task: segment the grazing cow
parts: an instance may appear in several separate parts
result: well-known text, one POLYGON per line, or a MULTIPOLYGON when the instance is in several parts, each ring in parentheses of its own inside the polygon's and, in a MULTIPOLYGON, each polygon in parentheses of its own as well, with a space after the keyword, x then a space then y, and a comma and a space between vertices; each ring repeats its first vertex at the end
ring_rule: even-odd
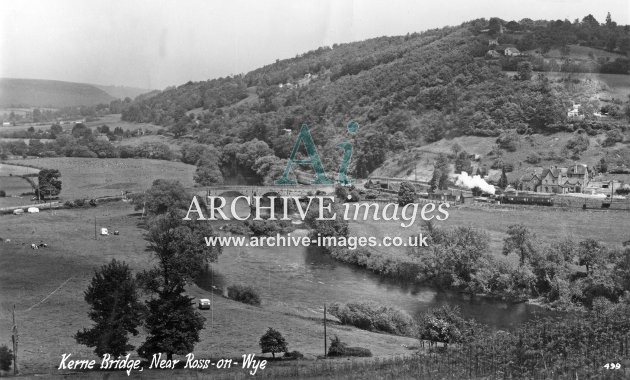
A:
POLYGON ((38 247, 41 248, 46 248, 47 246, 47 244, 43 243, 38 244, 38 247))
POLYGON ((38 246, 34 244, 31 244, 31 248, 35 250, 38 249, 38 246))

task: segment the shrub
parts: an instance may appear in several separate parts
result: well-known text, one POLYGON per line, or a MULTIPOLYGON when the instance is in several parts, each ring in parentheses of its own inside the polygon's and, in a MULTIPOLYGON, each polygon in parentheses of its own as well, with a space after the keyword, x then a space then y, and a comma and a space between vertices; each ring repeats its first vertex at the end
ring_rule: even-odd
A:
POLYGON ((4 190, 0 190, 0 197, 6 197, 6 192, 4 190))
POLYGON ((519 135, 515 131, 503 132, 496 141, 500 148, 508 151, 513 152, 517 150, 517 146, 520 140, 519 135))
POLYGON ((6 371, 10 370, 12 361, 12 354, 13 356, 12 350, 9 349, 6 345, 2 345, 1 347, 0 345, 0 368, 1 370, 6 371))
POLYGON ((343 186, 337 186, 335 189, 335 194, 337 197, 338 198, 345 201, 349 192, 347 188, 343 186))
POLYGON ((401 182, 398 194, 398 205, 403 206, 416 201, 416 190, 413 184, 409 182, 401 182))
POLYGON ((224 226, 223 230, 234 234, 245 235, 247 234, 251 231, 248 227, 241 223, 237 223, 233 224, 228 224, 224 226))
POLYGON ((607 147, 613 146, 618 142, 622 142, 623 140, 623 136, 621 132, 617 129, 613 129, 606 132, 606 137, 604 141, 602 142, 602 146, 607 147))
POLYGON ((382 306, 375 303, 363 302, 354 302, 345 304, 335 303, 330 308, 331 314, 338 318, 342 323, 352 325, 359 328, 371 331, 381 331, 393 334, 410 336, 414 334, 415 330, 415 323, 411 317, 405 312, 394 308, 382 306))
POLYGON ((328 350, 328 356, 339 357, 346 356, 367 357, 371 357, 372 355, 371 351, 368 349, 360 347, 348 347, 346 343, 341 342, 338 336, 335 335, 331 342, 330 346, 328 350))
POLYGON ((261 304, 260 296, 254 288, 250 286, 240 285, 232 285, 228 287, 228 297, 233 300, 244 303, 257 306, 261 304))
POLYGON ((540 163, 541 159, 541 157, 536 153, 535 153, 528 156, 525 161, 528 163, 532 164, 536 164, 540 163))
POLYGON ((304 357, 304 356, 300 351, 294 350, 295 351, 287 352, 284 354, 284 358, 292 360, 296 360, 303 359, 304 357))
POLYGON ((75 206, 75 205, 72 201, 68 200, 64 202, 64 207, 69 208, 74 208, 75 206))
POLYGON ((360 201, 360 195, 358 191, 354 190, 351 190, 349 194, 350 198, 346 198, 345 202, 356 202, 360 201))
POLYGON ((282 221, 264 220, 260 221, 246 221, 245 224, 255 236, 274 236, 279 233, 285 233, 290 232, 294 229, 292 225, 287 221, 282 221))
POLYGON ((74 202, 75 207, 84 207, 86 202, 85 203, 85 199, 76 199, 74 202))

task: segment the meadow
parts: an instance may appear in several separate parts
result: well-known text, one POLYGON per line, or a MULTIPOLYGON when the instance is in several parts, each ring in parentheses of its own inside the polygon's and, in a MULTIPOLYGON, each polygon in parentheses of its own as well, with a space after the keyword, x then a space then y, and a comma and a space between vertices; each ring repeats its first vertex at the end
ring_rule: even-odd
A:
MULTIPOLYGON (((513 208, 471 206, 454 206, 449 209, 449 218, 444 221, 435 221, 436 226, 447 228, 462 226, 472 226, 488 233, 490 240, 490 252, 497 258, 504 258, 502 253, 503 241, 506 236, 507 226, 514 224, 523 224, 535 234, 539 243, 548 244, 555 240, 570 238, 576 242, 590 238, 611 247, 620 246, 626 241, 630 240, 630 212, 611 210, 584 210, 576 208, 517 207, 513 208)), ((350 226, 350 236, 376 236, 379 240, 386 236, 400 236, 404 239, 420 232, 427 233, 426 227, 421 219, 414 226, 407 228, 400 227, 400 222, 366 220, 368 221, 351 221, 350 226)), ((393 254, 402 254, 408 249, 404 247, 385 248, 393 254)), ((516 255, 508 257, 510 261, 516 263, 516 255)), ((373 247, 372 250, 383 250, 384 248, 373 247)))
MULTIPOLYGON (((90 349, 74 342, 73 333, 92 324, 87 316, 88 306, 83 299, 83 294, 95 270, 113 258, 127 262, 134 272, 144 269, 153 264, 140 227, 141 217, 125 202, 115 202, 89 209, 65 209, 18 216, 10 215, 0 216, 0 237, 11 240, 1 242, 0 268, 0 344, 10 344, 11 311, 14 304, 20 337, 21 368, 23 373, 55 373, 62 353, 72 353, 79 358, 95 358, 90 349), (120 235, 100 236, 94 240, 95 221, 97 226, 120 231, 120 235), (30 244, 41 242, 48 244, 48 248, 32 250, 30 244)), ((258 339, 270 325, 276 328, 286 337, 290 350, 298 350, 313 359, 323 351, 323 331, 320 311, 305 311, 263 299, 263 307, 257 307, 239 303, 190 285, 186 291, 191 297, 212 299, 213 308, 202 312, 207 322, 194 352, 197 357, 239 357, 244 353, 259 353, 258 339)), ((418 346, 416 339, 369 332, 329 322, 328 330, 329 336, 336 335, 351 345, 369 348, 375 356, 385 356, 409 354, 408 346, 418 346)), ((139 336, 131 338, 131 343, 137 346, 145 339, 142 331, 139 336)))
POLYGON ((145 190, 150 187, 153 180, 161 178, 180 181, 185 187, 193 187, 193 174, 195 170, 195 166, 173 161, 169 161, 146 159, 123 159, 113 158, 107 159, 91 158, 60 157, 56 158, 37 158, 13 160, 8 162, 17 165, 25 165, 38 168, 58 169, 61 173, 62 189, 60 196, 63 200, 82 198, 91 198, 120 195, 122 191, 136 192, 145 190))

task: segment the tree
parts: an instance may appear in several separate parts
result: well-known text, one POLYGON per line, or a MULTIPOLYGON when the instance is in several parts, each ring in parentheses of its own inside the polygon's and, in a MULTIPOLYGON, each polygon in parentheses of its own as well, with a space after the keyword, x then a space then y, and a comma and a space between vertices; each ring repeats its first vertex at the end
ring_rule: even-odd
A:
POLYGON ((503 22, 500 18, 498 18, 494 17, 489 20, 488 29, 489 29, 491 34, 494 35, 499 34, 502 28, 503 22))
POLYGON ((502 133, 499 137, 498 137, 496 141, 500 148, 508 151, 513 152, 517 150, 517 145, 520 140, 520 138, 517 132, 513 130, 502 133))
POLYGON ((192 298, 179 293, 170 293, 147 301, 148 311, 148 316, 145 323, 149 335, 138 351, 140 356, 147 358, 156 353, 166 352, 168 361, 172 359, 172 354, 183 355, 193 351, 195 343, 199 341, 199 331, 203 329, 205 318, 193 308, 192 298))
POLYGON ((6 345, 2 345, 1 347, 0 345, 0 370, 6 371, 10 370, 13 357, 13 352, 6 345))
POLYGON ((608 166, 606 161, 604 157, 602 157, 598 165, 598 169, 599 173, 606 173, 608 170, 608 166))
POLYGON ((499 188, 504 189, 508 186, 508 181, 505 169, 505 166, 503 166, 501 176, 497 185, 498 185, 499 188))
POLYGON ((38 175, 38 186, 36 190, 36 195, 43 197, 50 196, 57 196, 61 191, 62 186, 62 182, 58 179, 61 175, 60 171, 56 169, 42 169, 38 175))
POLYGON ((517 66, 518 75, 518 79, 522 81, 526 81, 531 79, 532 77, 532 71, 533 67, 531 62, 527 61, 522 61, 524 62, 519 62, 517 66))
POLYGON ((446 155, 441 152, 436 159, 434 165, 434 169, 432 177, 430 181, 430 187, 433 192, 440 190, 447 189, 448 184, 449 170, 450 172, 449 166, 448 159, 446 155))
POLYGON ((401 206, 411 203, 415 202, 417 198, 415 188, 411 183, 407 182, 403 182, 400 184, 400 188, 398 192, 398 204, 401 206))
POLYGON ((100 271, 96 271, 94 276, 85 293, 84 299, 91 307, 88 315, 96 323, 91 329, 78 331, 75 336, 76 341, 89 347, 94 347, 94 352, 99 356, 109 353, 114 356, 124 355, 134 347, 128 343, 128 334, 138 335, 137 327, 141 324, 142 311, 143 309, 136 291, 136 283, 128 266, 123 262, 119 262, 114 259, 108 264, 103 266, 100 271))
POLYGON ((267 331, 260 339, 259 344, 263 353, 271 352, 273 357, 275 358, 275 353, 284 352, 288 351, 287 344, 285 338, 281 334, 281 333, 274 329, 269 327, 267 331))
POLYGON ((604 262, 604 248, 596 240, 589 238, 578 243, 577 251, 578 265, 582 265, 586 267, 587 274, 592 274, 594 268, 600 265, 604 262))
POLYGON ((174 180, 156 179, 153 183, 151 188, 141 195, 134 197, 132 201, 136 210, 140 210, 144 208, 148 215, 164 214, 173 210, 188 210, 192 197, 184 188, 180 182, 174 180))
POLYGON ((456 159, 454 164, 455 168, 455 173, 457 174, 461 174, 461 172, 466 172, 467 174, 472 175, 473 167, 472 169, 472 164, 468 154, 466 151, 461 151, 460 153, 456 155, 456 159))
POLYGON ((457 343, 463 340, 466 321, 461 317, 461 313, 458 307, 445 306, 430 310, 421 316, 419 325, 420 329, 419 338, 425 340, 432 342, 443 342, 447 348, 449 343, 457 343))
MULTIPOLYGON (((183 221, 181 209, 171 209, 164 213, 151 216, 147 222, 148 231, 145 237, 148 243, 148 250, 152 252, 158 262, 154 268, 142 272, 137 276, 143 287, 154 297, 147 301, 148 313, 145 324, 149 335, 137 352, 145 358, 155 353, 166 352, 169 359, 175 354, 183 354, 192 351, 195 343, 199 341, 199 332, 203 327, 204 319, 192 306, 190 297, 184 295, 185 285, 190 282, 211 262, 215 262, 222 251, 222 246, 207 246, 203 243, 204 237, 216 235, 211 226, 201 221, 183 221)), ((156 209, 156 206, 147 204, 148 209, 156 209)))
POLYGON ((260 179, 262 184, 273 184, 274 181, 281 177, 287 164, 287 160, 281 159, 274 155, 269 155, 267 156, 259 157, 254 163, 252 168, 260 179))
POLYGON ((52 124, 50 128, 51 137, 53 138, 57 138, 55 137, 63 132, 61 125, 57 124, 52 124))
POLYGON ((187 282, 191 282, 203 269, 206 265, 217 260, 222 251, 222 246, 209 246, 203 244, 204 238, 216 235, 213 229, 207 222, 199 221, 182 221, 183 212, 179 210, 173 210, 166 213, 149 217, 147 221, 148 230, 144 238, 148 243, 148 250, 152 252, 157 260, 157 264, 155 268, 143 271, 139 275, 143 285, 149 291, 160 295, 171 293, 182 292, 187 282))
POLYGON ((534 243, 535 239, 535 235, 529 231, 527 227, 521 224, 509 225, 507 231, 508 237, 504 238, 503 254, 506 256, 515 251, 519 256, 519 265, 523 266, 527 260, 533 257, 536 251, 534 243))
POLYGON ((202 186, 213 186, 223 184, 224 178, 218 165, 216 161, 210 161, 203 159, 199 161, 193 178, 196 183, 202 186))
POLYGON ((88 138, 92 136, 92 132, 90 128, 81 123, 76 123, 73 127, 71 133, 74 137, 78 139, 83 138, 88 138))

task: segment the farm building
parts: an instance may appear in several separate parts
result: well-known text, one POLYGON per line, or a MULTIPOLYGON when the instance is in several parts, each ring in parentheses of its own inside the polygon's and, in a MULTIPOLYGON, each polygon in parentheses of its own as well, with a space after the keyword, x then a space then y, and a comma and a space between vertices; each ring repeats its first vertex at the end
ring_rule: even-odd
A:
POLYGON ((574 164, 570 168, 553 166, 546 169, 536 168, 522 176, 520 180, 520 190, 547 193, 555 193, 559 194, 568 193, 580 193, 585 189, 589 182, 589 174, 588 167, 583 164, 574 164))
POLYGON ((520 56, 521 54, 521 52, 517 49, 514 47, 508 47, 504 49, 504 55, 507 56, 520 56))

